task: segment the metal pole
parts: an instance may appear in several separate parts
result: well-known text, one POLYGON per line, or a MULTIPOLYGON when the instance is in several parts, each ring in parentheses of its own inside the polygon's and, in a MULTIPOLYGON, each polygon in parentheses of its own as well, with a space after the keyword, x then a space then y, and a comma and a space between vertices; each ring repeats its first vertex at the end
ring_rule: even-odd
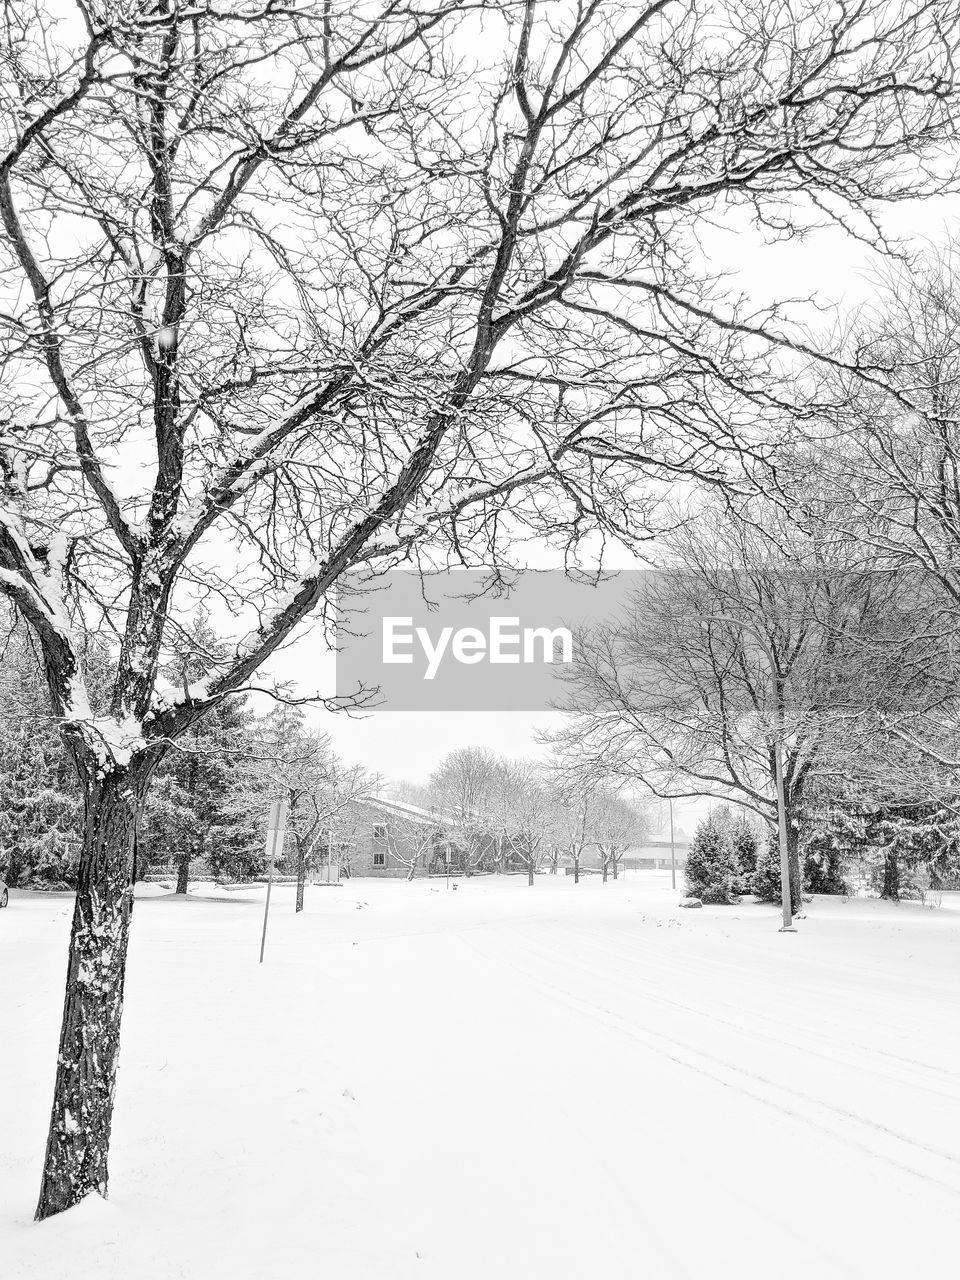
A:
POLYGON ((672 889, 676 890, 676 853, 675 842, 674 815, 672 799, 669 800, 670 831, 671 859, 671 881, 672 889))
POLYGON ((268 878, 260 953, 260 963, 263 963, 273 876, 274 862, 278 849, 282 851, 287 810, 287 802, 276 800, 271 803, 268 820, 268 826, 265 851, 268 865, 268 878))
POLYGON ((264 959, 265 943, 270 902, 272 885, 273 861, 273 857, 268 857, 268 879, 265 906, 259 962, 262 964, 264 959))

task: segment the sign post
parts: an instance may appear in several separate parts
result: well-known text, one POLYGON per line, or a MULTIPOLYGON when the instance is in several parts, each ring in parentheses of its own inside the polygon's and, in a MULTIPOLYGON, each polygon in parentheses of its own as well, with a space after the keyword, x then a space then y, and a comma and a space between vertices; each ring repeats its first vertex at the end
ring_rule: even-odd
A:
POLYGON ((268 872, 267 890, 260 953, 260 963, 263 963, 274 866, 275 859, 283 850, 288 805, 286 801, 276 800, 271 802, 268 820, 268 825, 265 850, 268 872))

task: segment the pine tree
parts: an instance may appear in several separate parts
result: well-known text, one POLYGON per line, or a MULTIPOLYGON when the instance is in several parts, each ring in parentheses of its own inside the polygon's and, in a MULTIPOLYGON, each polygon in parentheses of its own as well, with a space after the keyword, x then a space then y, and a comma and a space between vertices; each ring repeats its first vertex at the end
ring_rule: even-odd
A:
MULTIPOLYGON (((245 732, 253 717, 242 702, 235 699, 226 699, 180 738, 161 766, 149 795, 139 834, 140 864, 164 865, 172 861, 177 867, 176 893, 187 893, 191 868, 203 858, 215 875, 244 879, 262 870, 263 856, 251 824, 245 824, 233 797, 240 784, 238 764, 250 749, 245 732)), ((219 641, 202 612, 183 636, 166 671, 175 688, 207 677, 221 658, 219 641)))
POLYGON ((843 831, 830 814, 823 818, 808 817, 803 848, 804 887, 809 893, 828 894, 847 894, 851 891, 845 875, 849 853, 843 831))
POLYGON ((734 883, 735 869, 732 849, 724 829, 726 825, 721 815, 712 814, 698 825, 687 858, 685 870, 686 885, 688 893, 706 903, 719 904, 729 904, 735 897, 734 883))
POLYGON ((82 803, 74 769, 64 749, 50 711, 48 693, 24 625, 7 616, 7 631, 0 656, 0 873, 9 884, 64 888, 75 885, 82 817, 82 803))
POLYGON ((735 871, 735 888, 738 893, 750 893, 756 870, 760 840, 754 824, 742 810, 731 824, 728 833, 735 871))
POLYGON ((752 891, 760 902, 782 902, 781 867, 778 832, 772 828, 767 839, 759 851, 752 883, 752 891))

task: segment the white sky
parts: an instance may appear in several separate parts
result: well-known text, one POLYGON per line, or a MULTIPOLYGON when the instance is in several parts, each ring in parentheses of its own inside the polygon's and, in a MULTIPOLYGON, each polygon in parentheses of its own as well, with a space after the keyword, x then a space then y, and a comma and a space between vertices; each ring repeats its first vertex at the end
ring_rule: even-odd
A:
MULTIPOLYGON (((555 713, 504 712, 436 713, 382 712, 349 715, 313 710, 308 715, 332 738, 339 753, 390 780, 425 781, 444 755, 458 747, 472 744, 510 755, 542 756, 548 750, 536 741, 538 734, 556 727, 561 718, 555 713)), ((744 292, 761 304, 777 298, 816 296, 818 303, 846 316, 876 295, 876 277, 884 264, 880 257, 838 230, 818 231, 802 242, 767 244, 755 233, 735 227, 712 231, 703 246, 710 268, 732 271, 731 292, 744 292)), ((886 233, 908 239, 914 247, 942 243, 960 223, 960 197, 945 197, 888 208, 882 221, 886 233)), ((292 681, 302 693, 333 693, 333 660, 325 650, 319 628, 294 642, 272 666, 269 674, 292 681)), ((678 825, 689 830, 706 805, 699 803, 676 806, 678 825)))

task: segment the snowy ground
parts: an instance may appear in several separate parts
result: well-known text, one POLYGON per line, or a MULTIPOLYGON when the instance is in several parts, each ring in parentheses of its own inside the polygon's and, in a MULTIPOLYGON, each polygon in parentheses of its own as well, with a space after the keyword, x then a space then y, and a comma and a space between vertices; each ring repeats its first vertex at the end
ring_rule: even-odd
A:
POLYGON ((778 934, 776 910, 755 905, 683 911, 664 876, 640 872, 615 885, 540 878, 532 890, 521 879, 402 883, 361 881, 310 891, 305 915, 294 917, 291 889, 275 891, 266 963, 257 965, 263 890, 142 897, 135 908, 108 1203, 95 1198, 40 1227, 32 1223, 52 1081, 70 905, 66 897, 15 894, 0 921, 0 1271, 6 1280, 174 1280, 286 1280, 320 1276, 335 1280, 566 1280, 709 1277, 930 1277, 951 1274, 956 1262, 960 1175, 960 901, 946 899, 941 909, 816 899, 796 935, 778 934))

